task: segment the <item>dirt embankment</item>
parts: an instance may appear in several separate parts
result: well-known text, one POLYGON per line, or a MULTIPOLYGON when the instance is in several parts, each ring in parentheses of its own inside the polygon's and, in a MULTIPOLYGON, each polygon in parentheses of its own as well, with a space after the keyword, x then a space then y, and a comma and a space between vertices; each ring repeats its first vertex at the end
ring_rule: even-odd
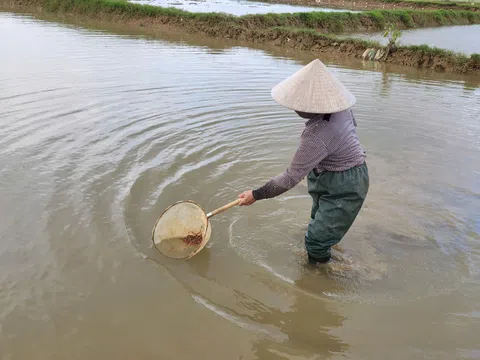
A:
POLYGON ((383 30, 387 24, 392 24, 401 29, 455 25, 480 24, 480 12, 443 10, 432 11, 410 10, 378 10, 359 13, 341 12, 313 12, 286 14, 267 14, 247 15, 238 17, 219 13, 194 13, 172 8, 167 8, 145 5, 134 4, 121 0, 0 0, 4 2, 8 2, 16 6, 37 6, 47 11, 55 13, 69 12, 89 16, 96 17, 113 14, 125 18, 159 18, 163 23, 181 26, 185 22, 193 22, 200 26, 216 26, 262 30, 277 27, 284 27, 300 29, 313 29, 323 33, 342 33, 383 30))
POLYGON ((455 10, 480 11, 480 4, 472 2, 461 2, 459 3, 446 1, 442 2, 430 1, 413 1, 391 0, 256 0, 259 1, 269 3, 277 3, 293 5, 315 6, 319 7, 343 9, 356 10, 360 11, 369 10, 374 10, 383 9, 387 10, 400 9, 423 10, 455 10))
MULTIPOLYGON (((480 55, 472 56, 468 58, 457 55, 451 52, 439 50, 432 50, 425 46, 414 46, 410 47, 401 47, 389 55, 386 62, 403 65, 432 69, 439 71, 451 71, 463 73, 480 72, 480 55)), ((310 51, 320 54, 325 53, 337 53, 358 58, 361 58, 367 47, 365 43, 352 40, 340 41, 326 37, 322 37, 308 32, 295 32, 269 31, 249 36, 255 41, 270 42, 280 46, 310 51)))
MULTIPOLYGON (((226 38, 260 44, 266 43, 281 47, 305 50, 318 54, 326 53, 361 58, 367 48, 380 47, 380 45, 356 39, 339 39, 333 36, 320 33, 315 28, 296 28, 275 26, 279 17, 267 18, 262 22, 262 16, 236 18, 222 15, 202 14, 193 14, 175 10, 150 7, 108 0, 0 0, 0 6, 16 9, 32 9, 60 14, 70 14, 76 16, 139 27, 180 32, 205 36, 226 38)), ((413 46, 411 47, 402 47, 389 55, 386 61, 391 63, 433 69, 440 71, 451 71, 464 73, 475 72, 480 72, 480 55, 476 54, 468 57, 437 49, 431 49, 425 46, 413 46)), ((362 26, 368 26, 376 22, 365 22, 362 26)))

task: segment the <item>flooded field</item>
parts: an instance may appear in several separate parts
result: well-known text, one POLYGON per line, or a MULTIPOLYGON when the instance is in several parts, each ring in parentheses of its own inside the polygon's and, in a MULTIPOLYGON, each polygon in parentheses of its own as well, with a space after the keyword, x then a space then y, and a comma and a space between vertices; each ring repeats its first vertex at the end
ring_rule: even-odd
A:
POLYGON ((273 4, 243 0, 191 0, 130 0, 130 2, 144 4, 166 7, 172 7, 193 12, 220 12, 239 16, 243 15, 252 14, 281 13, 288 13, 303 12, 318 11, 355 12, 355 11, 340 9, 332 9, 316 7, 298 6, 283 4, 273 4))
MULTIPOLYGON (((409 30, 402 31, 402 35, 399 41, 400 45, 428 45, 432 47, 436 47, 470 55, 474 53, 480 53, 480 25, 468 25, 464 26, 451 26, 435 28, 429 28, 409 30)), ((381 33, 375 34, 366 34, 354 35, 365 39, 377 41, 385 45, 389 42, 383 37, 381 33)))
POLYGON ((303 241, 311 205, 304 182, 277 199, 259 202, 251 207, 232 209, 212 219, 212 236, 208 247, 189 261, 166 260, 153 249, 150 240, 153 224, 164 209, 175 201, 191 199, 210 211, 234 199, 242 190, 257 187, 286 168, 296 148, 304 122, 271 100, 270 88, 313 58, 311 54, 245 48, 234 43, 212 42, 171 35, 164 38, 123 34, 37 20, 27 16, 0 13, 0 245, 0 359, 229 359, 479 359, 480 320, 480 101, 479 78, 386 67, 369 63, 325 60, 357 98, 356 113, 360 140, 367 151, 371 180, 370 194, 356 223, 335 253, 333 263, 315 270, 306 265, 303 241))

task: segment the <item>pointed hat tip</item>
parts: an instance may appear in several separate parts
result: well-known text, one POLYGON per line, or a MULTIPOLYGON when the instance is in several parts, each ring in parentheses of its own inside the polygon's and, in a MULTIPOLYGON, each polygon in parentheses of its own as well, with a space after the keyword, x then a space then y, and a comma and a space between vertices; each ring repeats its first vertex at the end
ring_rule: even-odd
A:
POLYGON ((314 60, 309 63, 312 64, 317 64, 325 66, 325 65, 320 59, 316 58, 314 60))
MULTIPOLYGON (((306 69, 317 69, 321 71, 330 73, 330 71, 327 67, 320 59, 316 58, 303 67, 304 72, 306 69)), ((299 69, 299 72, 303 70, 301 69, 299 69)))

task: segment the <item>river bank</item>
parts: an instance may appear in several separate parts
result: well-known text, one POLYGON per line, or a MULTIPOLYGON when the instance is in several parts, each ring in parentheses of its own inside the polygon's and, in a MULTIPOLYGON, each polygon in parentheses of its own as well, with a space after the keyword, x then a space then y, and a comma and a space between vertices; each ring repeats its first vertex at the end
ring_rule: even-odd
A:
POLYGON ((469 11, 440 10, 434 11, 404 10, 380 10, 356 13, 346 12, 312 12, 269 14, 253 14, 241 16, 234 16, 222 13, 213 12, 209 13, 183 11, 179 9, 131 3, 121 0, 1 0, 0 3, 16 7, 39 7, 46 11, 82 14, 90 16, 103 17, 117 16, 125 19, 132 18, 155 18, 157 22, 176 26, 194 22, 214 26, 219 25, 234 28, 241 28, 261 30, 276 27, 302 28, 314 29, 323 33, 347 33, 365 31, 382 31, 386 24, 394 24, 397 28, 402 29, 456 25, 480 24, 480 13, 469 11))
MULTIPOLYGON (((0 0, 0 5, 7 9, 31 9, 62 14, 70 14, 80 17, 93 18, 140 27, 151 27, 159 30, 178 31, 194 34, 200 33, 213 37, 223 37, 256 43, 270 43, 276 46, 312 51, 317 54, 334 53, 360 58, 367 48, 381 48, 380 44, 369 41, 348 38, 340 39, 330 34, 324 34, 317 31, 334 32, 381 29, 388 22, 393 22, 405 27, 429 23, 434 19, 438 21, 468 21, 475 23, 480 21, 480 13, 444 11, 433 12, 383 11, 356 14, 346 13, 314 13, 251 15, 239 17, 210 13, 191 13, 180 10, 134 4, 119 1, 97 0, 0 0), (443 20, 434 15, 443 14, 443 20)), ((480 71, 480 55, 474 54, 469 57, 448 51, 422 46, 400 47, 385 60, 396 64, 466 73, 480 71)))
MULTIPOLYGON (((480 55, 480 25, 470 25, 466 26, 450 26, 438 28, 428 28, 407 30, 403 31, 401 36, 398 40, 398 45, 427 45, 431 47, 435 47, 469 55, 476 53, 480 55)), ((388 44, 388 39, 384 38, 382 32, 366 33, 355 34, 356 37, 366 40, 376 41, 385 46, 388 44)))
POLYGON ((457 10, 480 11, 480 4, 477 2, 468 1, 462 2, 438 1, 393 0, 346 0, 258 0, 267 3, 275 3, 295 5, 326 7, 340 9, 363 10, 388 9, 406 9, 429 10, 457 10))

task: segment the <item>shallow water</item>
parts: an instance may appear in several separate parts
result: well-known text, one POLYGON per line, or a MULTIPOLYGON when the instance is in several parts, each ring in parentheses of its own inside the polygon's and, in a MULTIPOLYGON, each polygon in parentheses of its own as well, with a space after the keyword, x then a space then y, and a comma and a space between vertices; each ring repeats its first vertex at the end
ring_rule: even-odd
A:
POLYGON ((250 14, 283 13, 308 12, 314 11, 335 12, 357 12, 351 10, 301 6, 297 6, 284 4, 274 4, 251 1, 243 0, 129 0, 130 2, 144 4, 166 7, 172 7, 193 12, 219 12, 238 16, 250 14))
POLYGON ((386 70, 366 62, 326 62, 357 97, 356 113, 360 139, 367 152, 372 185, 364 208, 328 266, 312 270, 305 262, 302 242, 311 206, 304 182, 280 198, 260 202, 249 208, 234 208, 211 219, 213 232, 208 247, 189 261, 168 260, 151 248, 152 227, 163 210, 176 201, 192 199, 210 211, 234 199, 239 192, 259 185, 285 169, 296 147, 304 123, 270 99, 270 87, 313 58, 306 54, 210 44, 178 36, 176 40, 123 35, 36 20, 29 17, 2 13, 0 17, 0 215, 0 347, 3 359, 106 359, 110 358, 163 359, 474 359, 479 358, 480 305, 480 124, 479 77, 432 73, 409 69, 386 70))
MULTIPOLYGON (((399 41, 399 45, 428 45, 432 47, 436 47, 470 55, 474 53, 480 53, 480 25, 468 25, 464 26, 453 26, 434 28, 429 28, 409 30, 402 31, 402 35, 399 41)), ((385 45, 389 42, 383 37, 380 32, 375 34, 361 34, 356 36, 364 39, 377 41, 385 45)))

